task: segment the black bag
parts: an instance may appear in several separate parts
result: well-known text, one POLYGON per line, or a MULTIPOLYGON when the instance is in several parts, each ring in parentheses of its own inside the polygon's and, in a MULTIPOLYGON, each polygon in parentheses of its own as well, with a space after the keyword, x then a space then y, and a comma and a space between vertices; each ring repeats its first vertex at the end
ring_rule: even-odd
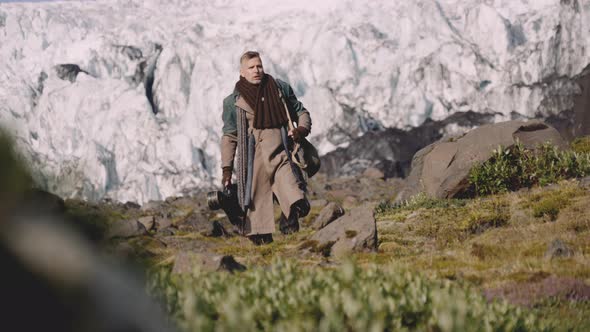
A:
MULTIPOLYGON (((310 178, 320 170, 321 163, 317 149, 306 139, 302 138, 299 142, 295 143, 292 155, 292 161, 310 178)), ((295 129, 288 107, 282 94, 280 86, 278 86, 279 96, 283 104, 288 120, 288 129, 295 129)))
POLYGON ((321 166, 321 161, 317 150, 307 139, 303 138, 299 142, 300 144, 300 148, 297 154, 298 161, 299 161, 298 165, 307 175, 310 178, 318 172, 321 166))

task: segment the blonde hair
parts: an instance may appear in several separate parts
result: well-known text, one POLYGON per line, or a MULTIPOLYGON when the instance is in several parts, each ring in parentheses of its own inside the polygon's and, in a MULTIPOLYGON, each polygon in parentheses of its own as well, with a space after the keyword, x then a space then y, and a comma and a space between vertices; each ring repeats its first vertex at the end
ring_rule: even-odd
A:
POLYGON ((240 64, 241 64, 245 61, 249 60, 253 58, 260 58, 260 53, 256 51, 247 51, 241 55, 240 60, 240 64))

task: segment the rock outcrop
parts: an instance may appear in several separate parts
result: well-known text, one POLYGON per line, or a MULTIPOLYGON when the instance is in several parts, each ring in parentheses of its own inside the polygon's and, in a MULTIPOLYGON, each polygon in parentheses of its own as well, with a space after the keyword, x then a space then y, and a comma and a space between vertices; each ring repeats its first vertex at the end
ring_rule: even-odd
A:
POLYGON ((365 205, 354 208, 343 216, 337 219, 320 230, 312 236, 307 244, 317 251, 321 251, 324 255, 329 256, 342 257, 352 252, 356 252, 366 250, 375 250, 377 243, 377 230, 372 204, 365 204, 365 205))
POLYGON ((378 178, 404 177, 408 175, 413 155, 422 148, 440 139, 445 135, 462 133, 476 126, 491 123, 495 119, 493 114, 480 114, 473 112, 459 112, 442 121, 427 120, 421 126, 407 130, 393 128, 377 131, 371 131, 358 138, 353 139, 346 148, 340 148, 321 157, 322 165, 320 172, 324 173, 331 178, 341 176, 361 175, 361 174, 378 178))
POLYGON ((552 127, 540 121, 509 121, 496 124, 485 125, 475 129, 458 138, 449 138, 438 141, 417 152, 412 161, 412 169, 407 181, 405 189, 397 196, 396 201, 403 201, 420 192, 425 192, 429 197, 440 198, 452 198, 462 193, 468 187, 468 174, 472 167, 489 159, 494 151, 498 146, 511 147, 519 140, 526 148, 533 148, 539 144, 550 142, 561 148, 565 148, 566 144, 558 132, 552 127))

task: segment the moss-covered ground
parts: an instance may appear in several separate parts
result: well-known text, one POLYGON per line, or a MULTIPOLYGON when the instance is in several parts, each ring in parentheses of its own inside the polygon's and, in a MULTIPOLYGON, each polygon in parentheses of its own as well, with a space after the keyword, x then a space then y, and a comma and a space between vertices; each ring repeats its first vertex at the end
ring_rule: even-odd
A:
MULTIPOLYGON (((542 287, 542 280, 552 277, 575 278, 588 284, 590 278, 590 192, 579 187, 576 180, 569 180, 552 186, 468 200, 430 200, 425 198, 407 206, 382 208, 377 215, 379 242, 378 252, 373 255, 360 255, 364 261, 393 262, 438 278, 466 281, 484 290, 496 290, 516 284, 525 289, 530 286, 531 295, 526 304, 548 320, 563 320, 563 329, 575 328, 581 331, 590 329, 590 302, 569 302, 562 299, 539 297, 535 292, 535 287, 542 287), (570 257, 552 257, 548 251, 552 243, 559 239, 574 252, 570 257)), ((563 292, 574 291, 565 287, 563 292)), ((558 283, 553 287, 562 287, 558 283)))
MULTIPOLYGON (((579 186, 577 180, 563 181, 557 184, 473 199, 456 200, 435 200, 420 196, 401 206, 385 203, 384 199, 393 198, 397 188, 382 180, 375 180, 381 202, 375 210, 379 246, 375 252, 352 255, 349 260, 339 261, 327 255, 308 240, 313 231, 309 226, 322 209, 322 204, 313 207, 309 216, 301 221, 302 229, 299 233, 288 235, 275 234, 273 243, 259 246, 240 236, 212 238, 182 226, 191 210, 189 201, 168 209, 168 215, 172 210, 174 234, 161 234, 153 231, 147 236, 110 242, 118 246, 122 243, 129 245, 149 270, 157 269, 168 277, 159 276, 152 291, 163 296, 176 322, 186 327, 209 326, 210 321, 187 312, 187 303, 173 301, 186 300, 187 292, 206 292, 201 288, 218 279, 221 272, 173 278, 165 272, 173 267, 177 252, 206 250, 217 254, 230 255, 249 268, 245 278, 270 278, 267 272, 282 261, 290 262, 313 284, 317 281, 302 270, 322 271, 339 269, 350 262, 362 271, 402 271, 423 279, 425 283, 447 282, 487 297, 488 301, 508 300, 512 309, 534 318, 525 330, 531 330, 530 326, 542 326, 554 330, 590 331, 590 294, 578 294, 580 285, 590 285, 590 191, 579 186), (558 239, 570 249, 564 257, 551 253, 549 249, 558 239)), ((109 207, 105 205, 91 207, 75 201, 69 201, 67 213, 76 220, 85 220, 92 225, 107 225, 117 219, 138 217, 149 212, 109 207)), ((244 287, 238 277, 223 277, 226 282, 236 284, 223 286, 223 292, 244 287)), ((303 321, 306 326, 336 313, 320 306, 317 318, 303 321)), ((278 327, 289 323, 287 308, 277 308, 277 320, 278 327)), ((415 328, 438 329, 441 322, 429 323, 427 318, 415 328)), ((206 310, 219 310, 217 300, 207 297, 206 310)), ((227 324, 241 323, 249 316, 228 318, 227 324)), ((221 214, 209 214, 210 221, 225 219, 221 214)), ((358 205, 375 197, 355 197, 358 205)), ((325 192, 315 192, 316 199, 328 196, 325 192)), ((293 315, 304 315, 307 311, 294 310, 293 315)), ((373 278, 357 271, 362 280, 373 278)), ((325 275, 323 283, 338 277, 325 275)), ((239 306, 239 300, 232 298, 232 305, 239 306)), ((427 317, 438 317, 436 312, 429 312, 427 317)), ((411 293, 406 301, 417 301, 411 293)), ((249 292, 265 292, 258 288, 249 292)), ((516 311, 509 311, 508 315, 516 315, 516 311)), ((269 324, 265 317, 261 324, 269 324)), ((391 312, 378 313, 388 316, 391 312)), ((379 282, 388 282, 387 277, 379 282)), ((468 325, 471 331, 475 325, 468 325)))

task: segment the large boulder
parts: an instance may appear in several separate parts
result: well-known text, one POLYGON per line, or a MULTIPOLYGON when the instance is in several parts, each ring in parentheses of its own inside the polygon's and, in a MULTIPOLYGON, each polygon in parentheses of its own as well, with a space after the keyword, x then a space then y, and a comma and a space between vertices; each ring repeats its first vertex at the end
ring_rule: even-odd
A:
POLYGON ((373 206, 368 203, 353 209, 315 233, 308 242, 311 247, 327 256, 343 257, 351 253, 366 250, 375 250, 377 245, 377 235, 376 222, 374 217, 373 206))
POLYGON ((406 177, 410 171, 412 156, 420 149, 438 140, 448 134, 462 133, 474 127, 492 122, 494 118, 494 114, 484 114, 472 112, 458 112, 441 121, 427 120, 420 126, 406 130, 395 128, 389 128, 381 130, 370 131, 359 137, 351 139, 350 143, 345 147, 339 148, 322 156, 322 167, 319 173, 324 173, 330 178, 361 175, 379 178, 406 177))
POLYGON ((468 187, 468 175, 471 168, 478 163, 484 162, 492 156, 493 150, 499 146, 512 147, 518 140, 527 148, 533 148, 539 144, 550 142, 560 148, 566 148, 567 145, 555 128, 539 121, 509 121, 501 123, 485 125, 475 129, 458 138, 448 138, 442 139, 418 151, 412 161, 412 168, 405 188, 396 198, 397 202, 403 201, 418 193, 423 192, 432 198, 452 198, 463 192, 468 187))

